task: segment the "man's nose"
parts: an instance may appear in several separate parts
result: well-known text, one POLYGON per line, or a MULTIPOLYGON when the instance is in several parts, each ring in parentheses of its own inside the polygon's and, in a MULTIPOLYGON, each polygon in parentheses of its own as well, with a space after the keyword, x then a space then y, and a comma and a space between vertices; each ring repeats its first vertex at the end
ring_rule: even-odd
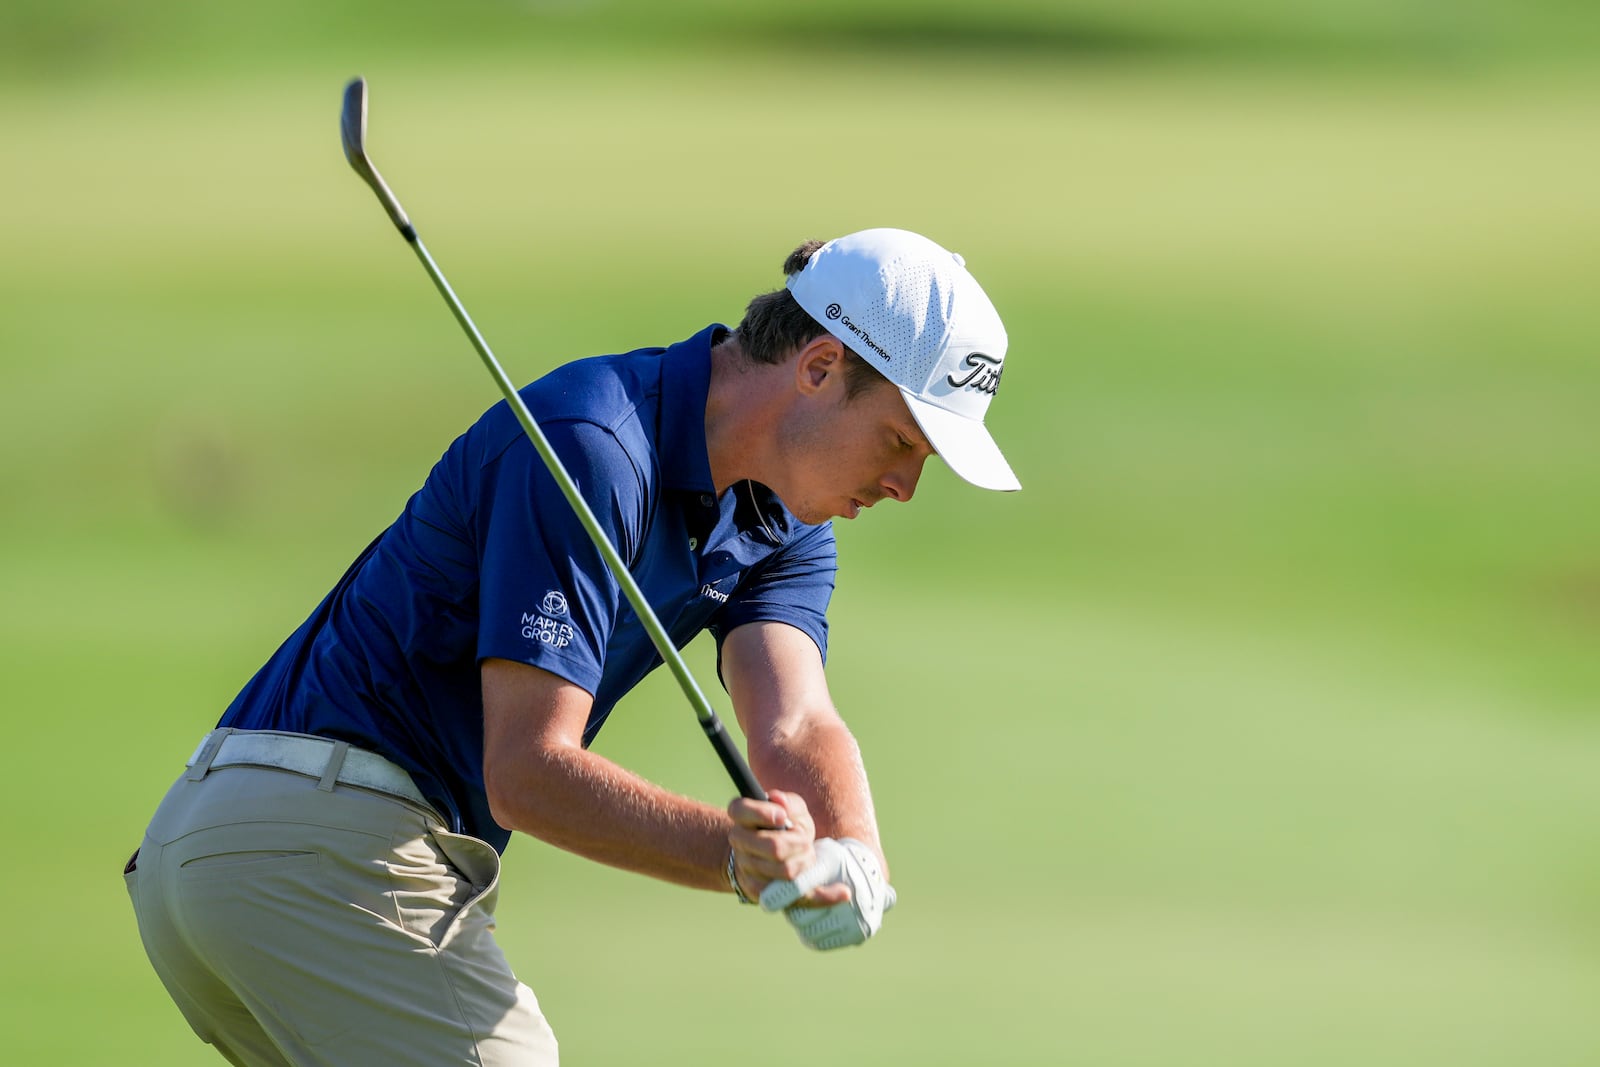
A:
POLYGON ((911 500, 918 484, 926 457, 917 456, 910 459, 905 463, 889 470, 879 482, 886 496, 901 502, 907 502, 911 500))

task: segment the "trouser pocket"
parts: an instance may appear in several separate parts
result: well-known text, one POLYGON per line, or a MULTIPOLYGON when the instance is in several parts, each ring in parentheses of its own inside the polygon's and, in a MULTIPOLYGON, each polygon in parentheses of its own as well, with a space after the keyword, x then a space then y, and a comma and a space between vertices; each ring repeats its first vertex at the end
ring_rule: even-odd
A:
POLYGON ((491 935, 494 925, 494 911, 498 898, 498 881, 501 864, 499 854, 486 842, 474 837, 436 830, 432 835, 440 851, 449 862, 472 885, 472 890, 437 943, 443 948, 458 937, 491 935))
POLYGON ((491 846, 478 839, 433 828, 394 841, 388 860, 389 877, 395 908, 402 926, 411 933, 423 937, 440 949, 470 914, 487 916, 490 924, 497 895, 499 858, 491 846))

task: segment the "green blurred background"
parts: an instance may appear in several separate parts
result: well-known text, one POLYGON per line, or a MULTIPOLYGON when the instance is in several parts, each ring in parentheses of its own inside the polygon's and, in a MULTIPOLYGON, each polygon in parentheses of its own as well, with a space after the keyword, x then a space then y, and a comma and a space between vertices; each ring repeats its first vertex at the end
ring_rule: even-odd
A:
MULTIPOLYGON (((1016 496, 982 495, 931 464, 915 503, 844 526, 830 674, 868 758, 902 906, 867 950, 811 956, 778 920, 581 862, 526 838, 508 852, 500 936, 558 1030, 568 1063, 1271 1065, 1586 1065, 1600 1062, 1600 305, 1600 8, 1571 0, 1064 2, 407 2, 122 5, 11 0, 0 13, 0 582, 6 753, 0 789, 16 849, 12 931, 0 960, 0 1058, 13 1063, 210 1064, 144 961, 117 872, 183 758, 246 678, 401 505, 442 450, 496 395, 444 306, 340 154, 335 117, 346 78, 370 78, 372 152, 516 380, 571 357, 678 340, 779 283, 782 256, 799 241, 878 224, 918 229, 963 252, 1008 321, 1014 358, 990 419, 1027 488, 1016 496)), ((670 679, 655 679, 611 721, 596 748, 666 783, 719 804, 729 789, 670 679)), ((710 685, 709 649, 697 643, 690 661, 710 685)))

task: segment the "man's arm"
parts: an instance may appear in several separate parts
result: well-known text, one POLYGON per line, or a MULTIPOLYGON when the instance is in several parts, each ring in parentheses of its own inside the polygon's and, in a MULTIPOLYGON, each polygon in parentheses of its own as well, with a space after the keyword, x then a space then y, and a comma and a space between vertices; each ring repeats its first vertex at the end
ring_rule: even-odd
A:
MULTIPOLYGON (((746 736, 751 767, 764 787, 798 795, 814 824, 816 837, 853 838, 867 845, 883 859, 869 786, 857 742, 833 706, 819 649, 809 636, 793 626, 776 622, 757 622, 738 627, 728 634, 722 646, 722 671, 737 718, 746 736)), ((732 834, 738 876, 747 895, 757 896, 770 881, 794 877, 790 856, 780 855, 781 842, 773 831, 759 829, 761 808, 752 801, 737 800, 729 808, 739 825, 732 834)), ((815 890, 804 898, 809 904, 836 904, 849 897, 841 885, 815 890)))
MULTIPOLYGON (((486 659, 482 665, 485 742, 484 775, 489 803, 496 822, 507 829, 524 832, 587 858, 686 886, 727 892, 726 867, 732 823, 729 813, 667 790, 582 747, 582 735, 593 702, 589 692, 543 669, 506 660, 486 659)), ((794 804, 790 830, 767 832, 772 864, 791 878, 811 863, 814 831, 802 804, 794 804)), ((781 793, 776 803, 756 806, 752 818, 781 822, 786 814, 781 793)))

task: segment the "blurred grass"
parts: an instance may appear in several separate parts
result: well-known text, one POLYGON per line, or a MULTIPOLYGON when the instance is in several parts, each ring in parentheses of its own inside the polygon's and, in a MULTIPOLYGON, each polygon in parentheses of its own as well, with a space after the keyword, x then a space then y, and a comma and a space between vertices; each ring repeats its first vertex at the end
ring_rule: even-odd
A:
POLYGON ((1067 60, 1370 65, 1473 67, 1488 63, 1585 63, 1600 43, 1600 10, 1571 0, 1309 0, 1295 5, 1255 0, 1144 0, 1136 5, 1106 0, 991 0, 979 6, 942 0, 812 0, 808 4, 703 0, 665 5, 641 0, 471 0, 445 5, 416 0, 330 5, 301 0, 250 6, 220 6, 199 0, 167 0, 134 8, 98 0, 12 0, 0 14, 0 53, 12 73, 55 80, 109 70, 171 70, 268 65, 363 47, 424 58, 448 52, 507 60, 548 49, 597 56, 668 46, 681 54, 784 51, 803 62, 820 54, 851 54, 858 59, 913 54, 956 60, 980 52, 1004 57, 1067 60))
MULTIPOLYGON (((867 754, 903 906, 871 949, 839 959, 805 956, 781 924, 580 862, 526 839, 508 853, 501 933, 577 1063, 677 1062, 747 1054, 782 1020, 892 1063, 1592 1064, 1600 1053, 1600 838, 1595 829, 1600 610, 1598 199, 1600 81, 1570 61, 1594 26, 1589 8, 1533 5, 1305 7, 1003 3, 984 7, 640 5, 477 5, 261 9, 8 6, 0 54, 27 52, 1 90, 0 261, 2 677, 15 735, 1 796, 45 868, 44 921, 23 925, 0 973, 0 1029, 15 1062, 208 1063, 145 966, 115 874, 180 760, 220 707, 414 488, 448 440, 494 397, 453 322, 338 152, 333 123, 346 76, 372 79, 372 152, 514 378, 572 356, 676 340, 779 282, 778 262, 798 240, 881 223, 922 229, 965 254, 1007 318, 1015 358, 991 420, 1027 487, 1015 497, 977 494, 932 465, 915 502, 844 527, 831 676, 867 754), (856 43, 813 47, 817 28, 844 26, 856 43)), ((668 679, 653 679, 597 747, 670 785, 718 802, 727 791, 668 679)), ((761 1056, 769 1064, 810 1062, 811 1036, 761 1056)))

